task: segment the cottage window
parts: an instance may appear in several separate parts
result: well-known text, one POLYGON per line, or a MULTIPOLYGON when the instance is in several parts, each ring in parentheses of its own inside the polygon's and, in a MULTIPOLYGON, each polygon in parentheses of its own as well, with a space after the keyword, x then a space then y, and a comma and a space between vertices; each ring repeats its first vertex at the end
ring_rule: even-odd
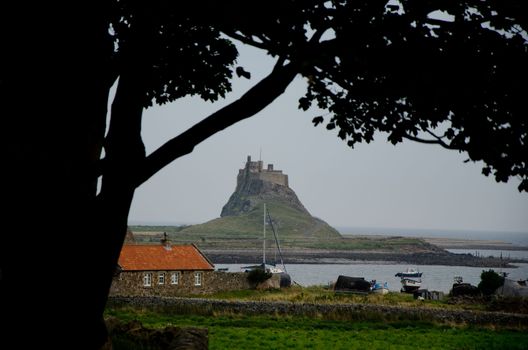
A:
POLYGON ((171 283, 172 285, 176 285, 179 284, 179 272, 176 272, 171 274, 171 283))
POLYGON ((152 274, 150 273, 145 273, 144 276, 143 282, 144 280, 144 286, 149 287, 151 286, 152 280, 152 274))
POLYGON ((195 284, 193 285, 197 286, 201 286, 202 284, 202 273, 200 272, 195 272, 194 276, 195 278, 195 284))
POLYGON ((158 276, 158 284, 162 285, 165 284, 165 273, 159 273, 158 276))

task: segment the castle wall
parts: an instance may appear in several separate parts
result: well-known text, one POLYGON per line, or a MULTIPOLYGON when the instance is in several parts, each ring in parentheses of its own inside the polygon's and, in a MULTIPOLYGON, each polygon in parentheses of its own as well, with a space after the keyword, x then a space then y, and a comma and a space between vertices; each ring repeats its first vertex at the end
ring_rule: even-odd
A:
POLYGON ((288 187, 289 187, 288 179, 287 175, 282 173, 282 170, 274 170, 273 164, 268 164, 266 169, 264 165, 263 161, 251 161, 251 157, 249 155, 244 169, 239 169, 239 173, 237 179, 237 188, 245 181, 249 179, 258 179, 288 187))
POLYGON ((288 176, 277 171, 271 172, 264 171, 260 173, 259 172, 258 176, 261 180, 270 182, 285 186, 288 186, 288 176))

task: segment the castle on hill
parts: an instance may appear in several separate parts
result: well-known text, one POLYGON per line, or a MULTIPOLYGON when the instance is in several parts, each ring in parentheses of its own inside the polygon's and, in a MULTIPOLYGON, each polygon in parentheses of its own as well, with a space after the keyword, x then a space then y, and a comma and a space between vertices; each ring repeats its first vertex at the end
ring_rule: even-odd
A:
POLYGON ((280 170, 274 169, 273 163, 266 166, 262 160, 252 161, 251 156, 247 156, 247 160, 243 168, 238 171, 236 189, 231 195, 228 201, 223 207, 219 218, 195 228, 196 232, 202 234, 208 230, 217 234, 220 227, 229 234, 236 234, 240 236, 251 236, 261 228, 263 204, 266 204, 266 208, 272 213, 274 222, 280 227, 282 237, 304 239, 341 237, 337 231, 322 220, 312 216, 300 201, 293 189, 289 188, 289 177, 280 170))
POLYGON ((264 164, 262 160, 256 161, 252 161, 250 156, 248 154, 246 164, 243 169, 239 169, 239 173, 237 177, 237 188, 241 187, 245 183, 246 183, 250 180, 260 180, 284 186, 289 187, 288 182, 288 175, 283 174, 282 170, 275 170, 272 164, 268 164, 266 169, 264 168, 264 164))
POLYGON ((251 211, 260 206, 261 202, 265 201, 269 202, 273 201, 282 203, 288 207, 308 215, 309 213, 299 200, 295 193, 289 186, 288 175, 284 174, 282 170, 274 169, 273 164, 269 164, 265 167, 262 160, 256 161, 251 161, 251 156, 247 156, 247 161, 243 169, 239 169, 237 177, 237 182, 236 189, 222 209, 221 217, 228 216, 237 216, 251 211))

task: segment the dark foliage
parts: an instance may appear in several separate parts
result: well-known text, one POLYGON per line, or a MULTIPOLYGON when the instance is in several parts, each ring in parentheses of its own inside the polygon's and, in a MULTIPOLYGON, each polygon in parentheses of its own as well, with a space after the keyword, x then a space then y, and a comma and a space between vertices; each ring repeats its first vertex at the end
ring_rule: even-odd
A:
MULTIPOLYGON (((148 62, 149 72, 144 104, 169 102, 189 94, 212 100, 222 97, 230 90, 236 56, 233 39, 262 49, 272 56, 295 63, 297 72, 308 80, 308 91, 299 101, 299 109, 308 110, 312 104, 328 111, 327 115, 313 118, 315 126, 326 121, 326 129, 333 130, 353 148, 356 143, 372 141, 377 133, 386 133, 389 141, 394 144, 407 140, 433 144, 467 153, 470 161, 484 161, 483 175, 493 174, 497 181, 504 182, 513 176, 522 180, 518 190, 528 190, 528 127, 524 102, 528 97, 524 84, 528 79, 527 17, 528 3, 521 1, 434 1, 406 0, 392 6, 381 0, 344 1, 292 0, 272 1, 261 7, 234 0, 218 4, 212 1, 182 6, 159 0, 151 2, 119 2, 112 25, 119 48, 116 61, 121 62, 141 56, 148 62), (142 43, 138 54, 129 48, 138 40, 142 43)), ((238 76, 244 69, 238 66, 238 76)))
MULTIPOLYGON (((496 180, 504 182, 513 176, 521 179, 519 190, 528 191, 528 125, 525 101, 528 97, 528 90, 523 87, 528 78, 528 60, 526 15, 528 3, 520 1, 431 1, 407 0, 396 6, 388 6, 386 1, 336 1, 336 11, 324 18, 317 28, 331 27, 336 37, 320 44, 321 55, 314 64, 304 66, 303 74, 309 81, 308 93, 300 101, 300 108, 307 110, 312 103, 330 111, 326 127, 330 130, 336 129, 338 135, 352 147, 359 142, 371 142, 377 132, 387 133, 389 142, 395 144, 406 139, 426 143, 437 144, 449 149, 467 152, 471 161, 484 161, 483 175, 494 174, 496 180)), ((320 115, 312 120, 316 126, 324 119, 320 115)))
POLYGON ((270 272, 266 272, 264 269, 260 268, 255 268, 248 272, 247 278, 249 282, 253 283, 254 284, 258 284, 263 282, 267 280, 273 276, 270 272))
POLYGON ((504 284, 504 277, 500 275, 495 271, 490 269, 490 270, 481 272, 481 281, 478 285, 478 289, 485 295, 489 295, 493 294, 496 290, 504 284))

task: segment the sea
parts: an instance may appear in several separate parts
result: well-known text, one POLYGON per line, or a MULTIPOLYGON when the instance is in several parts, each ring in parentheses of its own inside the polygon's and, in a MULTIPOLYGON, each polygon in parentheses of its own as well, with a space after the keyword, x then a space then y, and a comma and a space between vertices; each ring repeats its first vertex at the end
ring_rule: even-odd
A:
POLYGON ((518 246, 528 247, 528 230, 519 232, 503 231, 452 230, 426 229, 404 228, 389 228, 355 227, 335 227, 343 235, 371 235, 417 237, 446 238, 476 240, 494 240, 512 244, 518 246))
MULTIPOLYGON (((401 287, 400 279, 394 275, 412 267, 422 272, 422 288, 434 291, 441 291, 447 294, 452 287, 455 277, 460 276, 464 282, 474 285, 479 285, 481 272, 492 269, 497 272, 506 274, 507 278, 514 280, 524 280, 528 279, 528 250, 488 250, 448 249, 451 253, 462 254, 469 254, 483 256, 508 257, 526 260, 527 263, 516 263, 517 268, 491 268, 456 266, 422 265, 412 265, 395 264, 387 262, 373 262, 367 263, 363 262, 343 264, 289 264, 285 266, 286 270, 296 284, 303 286, 328 286, 335 282, 340 275, 356 277, 362 277, 370 281, 387 282, 390 291, 400 291, 401 287)), ((497 240, 528 248, 528 232, 454 231, 398 229, 385 229, 340 228, 341 234, 382 235, 393 235, 415 237, 456 238, 482 240, 497 240)), ((228 269, 229 272, 241 272, 245 265, 237 264, 216 264, 215 268, 228 269)))

